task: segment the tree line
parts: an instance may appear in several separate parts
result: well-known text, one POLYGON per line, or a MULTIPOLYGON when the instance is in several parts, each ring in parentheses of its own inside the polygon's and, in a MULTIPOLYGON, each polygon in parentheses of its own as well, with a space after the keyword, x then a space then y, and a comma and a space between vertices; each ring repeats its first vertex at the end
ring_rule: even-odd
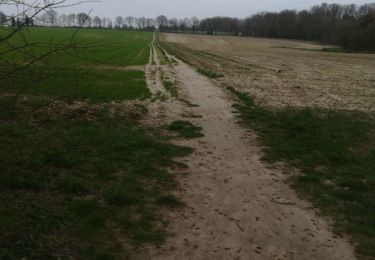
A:
POLYGON ((112 19, 96 16, 92 17, 87 13, 71 14, 67 15, 63 14, 59 15, 53 10, 49 10, 34 19, 23 17, 24 21, 17 20, 0 12, 0 25, 6 24, 15 25, 19 23, 24 23, 28 25, 72 27, 80 27, 137 30, 144 30, 153 31, 157 29, 164 32, 197 33, 213 35, 221 34, 261 37, 295 39, 313 41, 339 45, 352 50, 375 50, 375 4, 356 5, 322 4, 303 11, 287 10, 276 12, 261 12, 243 19, 230 17, 213 17, 200 20, 196 17, 180 19, 174 18, 170 19, 163 15, 154 18, 138 17, 123 17, 119 16, 112 19))
POLYGON ((244 35, 262 37, 296 39, 321 42, 340 45, 346 48, 356 50, 375 50, 375 4, 368 4, 360 6, 352 5, 324 4, 314 7, 309 10, 299 11, 299 12, 287 10, 277 13, 261 13, 248 18, 244 20, 242 26, 244 35))
POLYGON ((75 27, 92 28, 115 29, 138 30, 154 31, 158 28, 162 30, 169 28, 173 29, 177 31, 178 28, 182 28, 192 30, 190 24, 194 24, 198 29, 199 23, 198 18, 169 19, 163 15, 159 16, 156 18, 136 17, 128 16, 126 17, 118 16, 113 19, 105 17, 94 16, 90 16, 90 14, 82 12, 77 14, 74 13, 70 14, 58 14, 55 10, 50 9, 37 16, 30 17, 25 14, 21 15, 7 15, 0 11, 0 26, 8 26, 12 27, 25 26, 37 26, 60 27, 75 27))
POLYGON ((320 42, 339 45, 352 50, 375 50, 375 3, 359 6, 355 5, 323 4, 315 6, 308 10, 299 11, 291 10, 286 10, 279 12, 262 12, 243 19, 232 18, 228 17, 216 17, 204 19, 200 23, 200 30, 208 34, 224 34, 289 39, 294 39, 320 42))

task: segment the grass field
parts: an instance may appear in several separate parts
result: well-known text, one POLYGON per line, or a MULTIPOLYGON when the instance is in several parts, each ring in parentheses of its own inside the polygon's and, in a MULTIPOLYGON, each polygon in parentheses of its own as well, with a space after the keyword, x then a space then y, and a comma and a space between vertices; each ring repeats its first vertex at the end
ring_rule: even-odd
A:
POLYGON ((357 246, 358 256, 370 258, 375 256, 375 203, 375 163, 375 116, 373 111, 375 102, 374 81, 375 55, 332 53, 324 52, 324 47, 303 42, 252 38, 179 35, 173 34, 165 34, 161 37, 163 47, 197 68, 198 72, 215 79, 229 90, 236 99, 236 108, 244 124, 257 132, 264 147, 264 159, 271 162, 283 161, 301 170, 303 174, 290 178, 291 185, 303 196, 313 201, 325 214, 334 217, 336 232, 350 234, 357 246))
MULTIPOLYGON (((150 93, 146 86, 144 70, 125 69, 129 66, 144 65, 148 63, 149 55, 149 44, 153 38, 151 33, 80 29, 75 36, 76 31, 72 29, 42 28, 33 28, 23 33, 31 46, 19 51, 13 51, 2 57, 18 62, 18 66, 22 67, 36 57, 41 57, 52 50, 57 50, 26 69, 21 70, 13 74, 11 79, 3 80, 0 89, 6 91, 11 87, 11 91, 21 91, 25 94, 42 94, 67 99, 76 99, 96 101, 105 101, 144 98, 150 97, 150 93), (24 83, 30 82, 30 73, 37 82, 31 87, 24 83), (63 47, 70 44, 70 48, 63 47)), ((17 47, 24 45, 21 35, 12 39, 12 44, 17 47)), ((1 45, 0 50, 5 52, 8 47, 1 45)), ((13 70, 11 65, 7 70, 13 70)))
MULTIPOLYGON (((146 85, 144 71, 133 66, 144 66, 149 60, 149 45, 152 39, 151 33, 98 30, 80 30, 75 41, 85 48, 53 54, 41 62, 34 64, 10 80, 1 80, 0 112, 0 259, 126 259, 132 255, 132 248, 146 242, 163 242, 165 224, 158 211, 163 207, 172 208, 181 204, 170 192, 175 186, 174 176, 168 172, 168 168, 182 167, 173 158, 189 154, 191 149, 170 144, 170 138, 161 136, 158 129, 144 127, 138 121, 147 114, 147 108, 139 101, 152 96, 146 85), (47 73, 47 78, 29 86, 30 73, 39 72, 47 73), (14 101, 12 96, 25 86, 29 87, 14 101)), ((67 29, 34 28, 25 34, 31 42, 47 42, 64 43, 75 31, 67 29)), ((21 66, 30 60, 29 55, 11 54, 10 60, 21 66)), ((34 54, 48 51, 38 46, 34 54)), ((21 44, 16 38, 14 44, 21 44)))

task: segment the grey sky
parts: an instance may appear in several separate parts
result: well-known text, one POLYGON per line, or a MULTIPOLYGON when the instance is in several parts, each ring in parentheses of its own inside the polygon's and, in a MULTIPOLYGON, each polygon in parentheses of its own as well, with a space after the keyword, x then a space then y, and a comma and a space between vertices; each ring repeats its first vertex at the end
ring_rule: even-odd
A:
POLYGON ((278 11, 284 9, 304 9, 323 2, 332 3, 349 4, 353 3, 360 4, 371 2, 371 0, 328 0, 324 1, 320 0, 103 0, 98 3, 85 4, 58 11, 66 13, 76 13, 82 11, 87 12, 92 9, 92 14, 95 15, 110 17, 121 16, 138 16, 155 17, 160 14, 164 14, 169 17, 175 17, 179 18, 195 16, 202 18, 212 16, 226 16, 245 17, 260 11, 278 11))

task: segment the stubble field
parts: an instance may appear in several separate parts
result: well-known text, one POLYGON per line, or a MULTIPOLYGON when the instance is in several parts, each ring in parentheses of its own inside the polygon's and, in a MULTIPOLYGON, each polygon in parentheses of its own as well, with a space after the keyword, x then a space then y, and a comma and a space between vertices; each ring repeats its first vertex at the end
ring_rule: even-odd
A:
POLYGON ((335 47, 315 44, 307 42, 241 37, 186 35, 181 34, 163 34, 164 38, 171 50, 176 51, 195 66, 208 69, 225 76, 219 81, 227 82, 239 90, 249 93, 261 106, 278 107, 314 107, 371 111, 375 110, 375 55, 365 54, 334 53, 335 47))

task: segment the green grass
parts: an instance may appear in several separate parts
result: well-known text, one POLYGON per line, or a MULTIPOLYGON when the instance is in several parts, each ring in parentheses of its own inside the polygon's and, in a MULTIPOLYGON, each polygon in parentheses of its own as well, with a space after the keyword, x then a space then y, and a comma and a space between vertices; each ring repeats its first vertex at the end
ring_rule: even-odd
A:
POLYGON ((151 93, 148 88, 145 79, 145 73, 142 71, 124 71, 88 69, 84 73, 68 69, 65 71, 60 71, 49 80, 42 82, 24 92, 28 94, 49 95, 47 96, 62 98, 66 100, 82 99, 97 102, 104 102, 125 100, 144 99, 151 97, 151 93))
POLYGON ((168 60, 167 58, 159 47, 158 44, 155 44, 156 53, 159 59, 161 65, 165 65, 168 64, 168 60))
POLYGON ((292 178, 292 185, 303 195, 309 198, 322 209, 323 213, 334 217, 336 231, 350 234, 358 244, 357 249, 358 255, 375 257, 375 135, 375 115, 358 112, 324 110, 306 108, 302 109, 287 109, 274 111, 257 106, 249 96, 229 87, 229 90, 239 98, 239 102, 236 106, 244 123, 257 131, 265 148, 265 159, 271 162, 280 161, 286 161, 293 166, 302 169, 303 175, 292 178))
POLYGON ((211 70, 207 70, 202 68, 199 68, 198 71, 200 73, 203 75, 207 76, 207 77, 215 79, 216 78, 220 78, 224 76, 225 75, 223 75, 211 70))
POLYGON ((174 62, 170 58, 162 47, 159 40, 160 36, 157 32, 156 37, 156 42, 155 44, 158 51, 159 57, 164 63, 164 65, 169 64, 171 65, 174 62))
MULTIPOLYGON (((117 30, 95 29, 79 29, 73 41, 80 48, 78 51, 72 50, 65 56, 58 59, 68 64, 78 65, 82 64, 111 65, 118 66, 141 65, 148 64, 150 52, 149 44, 152 40, 153 34, 148 32, 132 32, 117 30)), ((76 30, 67 28, 41 28, 34 27, 23 31, 22 35, 18 34, 12 39, 12 43, 16 46, 20 46, 23 44, 22 37, 26 37, 30 44, 38 44, 35 46, 31 46, 34 55, 39 55, 45 53, 48 48, 47 44, 66 44, 70 42, 71 37, 75 34, 76 30)), ((19 52, 12 52, 7 56, 16 59, 28 60, 31 57, 19 52)), ((52 61, 61 55, 55 55, 47 59, 52 61)), ((6 50, 5 45, 1 45, 0 50, 6 50)))
MULTIPOLYGON (((40 94, 67 100, 76 99, 107 102, 114 100, 139 99, 149 98, 151 94, 146 85, 144 71, 131 71, 121 70, 122 67, 147 64, 149 59, 149 45, 152 40, 152 33, 83 29, 79 30, 73 42, 75 47, 65 49, 51 54, 27 68, 23 67, 35 57, 39 57, 56 47, 68 44, 71 36, 75 33, 75 29, 41 28, 32 28, 22 32, 30 44, 37 44, 20 51, 15 51, 1 56, 6 60, 13 62, 15 68, 24 68, 12 75, 13 66, 7 66, 5 61, 0 62, 0 66, 4 69, 0 75, 11 75, 11 77, 0 80, 0 91, 4 93, 16 93, 20 91, 24 94, 40 94), (25 50, 33 54, 25 54, 25 50)), ((16 46, 22 46, 23 42, 20 34, 11 39, 11 43, 16 46)), ((0 47, 0 51, 8 50, 3 43, 0 47)))
POLYGON ((197 126, 196 126, 190 122, 186 121, 174 121, 174 122, 169 125, 168 125, 167 129, 170 131, 177 133, 179 136, 180 137, 189 139, 203 137, 204 135, 202 132, 202 128, 197 126))
POLYGON ((178 96, 178 90, 176 85, 175 82, 173 82, 169 80, 163 80, 163 85, 166 90, 172 95, 170 96, 177 98, 178 96))
MULTIPOLYGON (((0 259, 127 259, 133 255, 132 249, 144 243, 161 243, 164 239, 166 222, 161 218, 160 209, 164 207, 170 209, 184 205, 170 193, 176 186, 174 176, 167 169, 187 167, 174 161, 175 157, 188 155, 192 149, 170 144, 170 137, 162 137, 158 129, 145 128, 138 122, 148 111, 142 104, 123 103, 122 100, 140 100, 151 97, 146 85, 144 72, 123 70, 122 66, 143 65, 148 62, 152 34, 148 33, 85 29, 78 32, 77 41, 80 47, 55 54, 23 70, 0 82, 0 239, 0 259), (23 94, 9 106, 9 98, 24 88, 23 94), (32 82, 41 76, 45 79, 32 82)), ((26 34, 30 42, 42 42, 65 43, 74 30, 70 29, 32 28, 26 34)), ((29 61, 30 56, 12 53, 3 57, 20 67, 29 61)), ((36 56, 45 53, 47 48, 38 46, 30 49, 36 56)), ((9 67, 0 62, 1 75, 6 75, 9 67)), ((14 39, 14 44, 21 44, 20 39, 14 39)))
POLYGON ((169 144, 166 139, 145 130, 135 122, 124 121, 117 115, 110 116, 105 108, 93 111, 91 107, 71 109, 57 113, 53 110, 44 110, 30 115, 29 111, 35 110, 32 102, 20 102, 15 109, 1 114, 0 135, 0 186, 1 190, 0 205, 0 232, 1 236, 0 259, 19 259, 23 258, 44 259, 67 257, 97 259, 104 256, 121 259, 127 253, 123 247, 121 237, 127 238, 131 243, 160 242, 164 239, 163 222, 157 210, 164 205, 168 207, 179 205, 178 200, 168 193, 175 187, 174 176, 167 171, 165 167, 179 167, 172 158, 189 154, 191 149, 169 144), (90 117, 81 116, 84 109, 90 110, 90 117))

